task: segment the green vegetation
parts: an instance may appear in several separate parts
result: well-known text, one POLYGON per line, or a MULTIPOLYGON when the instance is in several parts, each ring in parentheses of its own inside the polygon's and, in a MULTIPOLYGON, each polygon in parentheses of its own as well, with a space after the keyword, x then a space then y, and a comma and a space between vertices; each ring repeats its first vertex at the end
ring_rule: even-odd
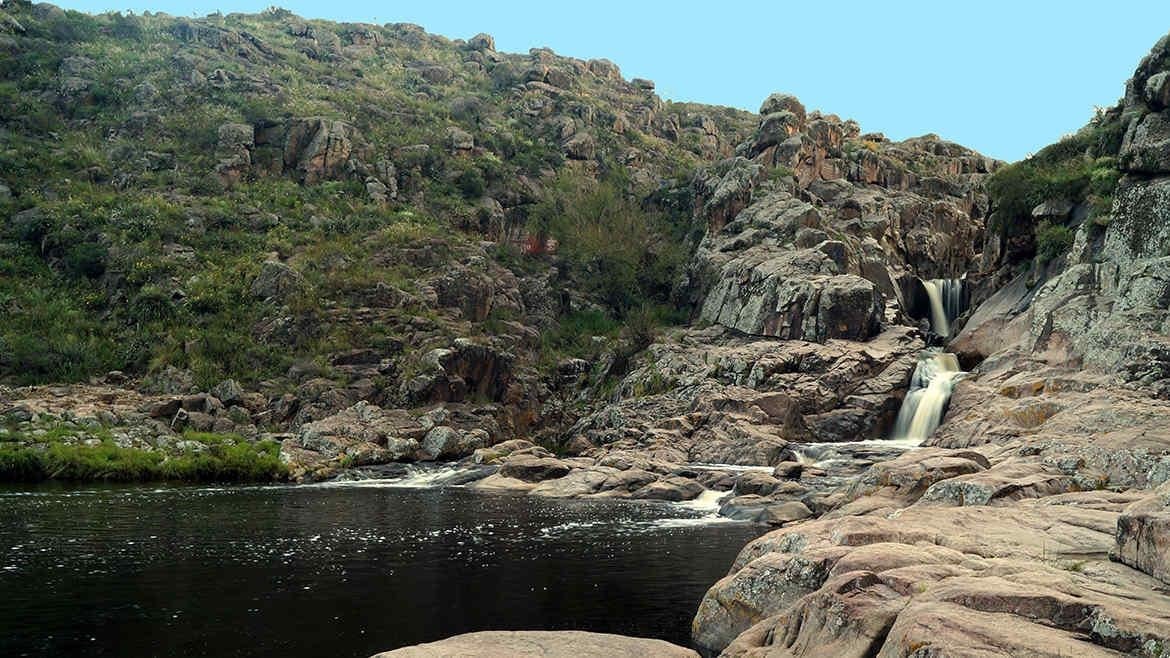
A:
POLYGON ((542 333, 542 351, 550 365, 562 358, 569 356, 581 357, 595 355, 598 350, 593 341, 594 337, 615 338, 619 335, 621 324, 598 309, 573 313, 562 317, 556 327, 542 333))
POLYGON ((1054 225, 1047 222, 1042 222, 1037 225, 1036 232, 1037 257, 1042 264, 1051 261, 1067 251, 1072 246, 1074 239, 1074 233, 1069 227, 1061 225, 1054 225))
MULTIPOLYGON (((13 194, 0 200, 0 343, 0 381, 22 384, 78 381, 116 369, 139 375, 170 366, 190 370, 202 388, 230 376, 247 385, 278 377, 294 363, 325 362, 330 352, 360 346, 410 349, 416 320, 448 328, 434 310, 409 301, 393 307, 378 324, 347 321, 337 310, 365 306, 376 290, 418 300, 419 284, 443 271, 444 261, 485 239, 498 242, 497 259, 521 274, 556 265, 563 272, 556 285, 582 291, 617 323, 642 306, 666 306, 685 254, 690 209, 667 179, 686 180, 705 147, 697 141, 672 141, 633 129, 610 131, 615 109, 630 102, 598 77, 582 76, 556 102, 552 116, 532 111, 533 96, 521 87, 529 56, 483 57, 449 41, 401 25, 363 26, 300 19, 282 10, 192 19, 112 13, 95 16, 9 1, 0 8, 7 57, 0 57, 0 180, 13 194), (300 185, 292 172, 245 171, 236 181, 217 177, 219 127, 316 116, 348 122, 360 137, 353 143, 371 168, 387 159, 398 197, 378 200, 366 192, 366 172, 300 185), (263 262, 274 255, 304 275, 304 289, 283 299, 260 299, 250 290, 263 262), (595 162, 571 162, 564 156, 562 128, 570 117, 599 143, 595 162), (666 183, 640 189, 612 162, 635 146, 642 168, 666 183), (539 233, 560 243, 555 257, 516 253, 516 239, 539 233), (475 149, 450 149, 451 127, 471 133, 475 149)), ((729 134, 752 122, 744 112, 674 103, 663 111, 680 125, 694 125, 699 111, 729 134)), ((505 318, 493 316, 482 330, 498 329, 505 318)))
POLYGON ((1009 239, 1029 237, 1034 241, 1036 255, 1043 264, 1064 253, 1072 243, 1073 232, 1069 227, 1044 221, 1037 223, 1032 216, 1032 209, 1047 201, 1066 201, 1074 205, 1089 204, 1089 218, 1095 226, 1106 224, 1116 186, 1120 177, 1116 157, 1120 144, 1120 122, 1103 114, 1081 131, 1047 147, 1026 160, 1002 167, 986 180, 986 187, 993 206, 988 228, 1009 239))
POLYGON ((670 293, 685 261, 685 253, 682 242, 684 228, 678 223, 672 224, 665 214, 641 208, 626 191, 628 186, 619 169, 599 181, 565 172, 553 184, 547 197, 533 209, 531 220, 541 233, 556 240, 558 253, 567 268, 566 275, 577 288, 596 296, 615 318, 623 318, 634 309, 645 305, 664 304, 670 300, 670 293))
POLYGON ((279 459, 279 444, 272 441, 250 442, 240 436, 188 432, 182 436, 187 447, 171 452, 117 446, 107 429, 91 432, 88 441, 77 437, 74 430, 56 427, 36 436, 11 431, 0 437, 0 481, 30 481, 53 480, 80 481, 100 480, 115 481, 188 481, 261 482, 282 480, 288 470, 279 459))

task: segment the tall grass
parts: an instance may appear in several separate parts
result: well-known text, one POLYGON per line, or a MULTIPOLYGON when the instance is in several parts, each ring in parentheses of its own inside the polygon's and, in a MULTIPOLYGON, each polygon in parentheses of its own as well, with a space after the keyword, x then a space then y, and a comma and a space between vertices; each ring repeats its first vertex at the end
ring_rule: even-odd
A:
POLYGON ((119 481, 256 482, 279 481, 286 477, 287 469, 279 458, 279 444, 273 441, 249 442, 230 435, 204 436, 205 451, 188 450, 177 454, 118 446, 106 439, 97 445, 71 445, 60 442, 30 446, 9 442, 0 443, 0 481, 29 482, 48 480, 77 481, 119 481))

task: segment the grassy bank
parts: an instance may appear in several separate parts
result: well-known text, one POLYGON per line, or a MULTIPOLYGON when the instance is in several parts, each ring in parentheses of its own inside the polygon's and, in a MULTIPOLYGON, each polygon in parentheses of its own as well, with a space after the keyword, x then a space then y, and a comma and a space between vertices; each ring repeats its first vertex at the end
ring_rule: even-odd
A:
POLYGON ((273 441, 250 442, 240 436, 194 433, 184 434, 182 447, 170 451, 118 446, 109 435, 76 443, 76 437, 58 432, 47 432, 40 436, 30 437, 17 433, 9 433, 0 440, 0 482, 33 482, 49 480, 72 481, 109 481, 132 482, 156 481, 205 482, 266 482, 284 480, 288 470, 279 458, 279 444, 273 441))

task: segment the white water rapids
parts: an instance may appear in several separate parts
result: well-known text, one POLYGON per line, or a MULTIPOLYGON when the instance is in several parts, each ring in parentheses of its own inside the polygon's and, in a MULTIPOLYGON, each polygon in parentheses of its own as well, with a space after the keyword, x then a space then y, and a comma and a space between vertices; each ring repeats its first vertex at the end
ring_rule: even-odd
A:
POLYGON ((903 402, 894 427, 893 438, 897 440, 921 442, 930 436, 941 422, 955 384, 965 374, 960 369, 956 355, 949 353, 930 353, 919 361, 913 374, 910 389, 903 402))
POLYGON ((922 280, 931 308, 931 327, 935 333, 948 338, 951 331, 951 324, 962 312, 963 279, 932 279, 922 280))

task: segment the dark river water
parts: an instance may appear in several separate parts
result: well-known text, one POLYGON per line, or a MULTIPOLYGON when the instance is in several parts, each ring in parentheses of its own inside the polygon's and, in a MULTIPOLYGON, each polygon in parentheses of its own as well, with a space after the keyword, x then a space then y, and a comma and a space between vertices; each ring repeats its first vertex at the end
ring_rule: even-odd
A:
POLYGON ((563 501, 473 492, 458 488, 422 489, 354 485, 297 487, 145 487, 0 489, 0 656, 358 656, 471 631, 493 629, 578 629, 660 638, 689 646, 689 623, 705 590, 724 574, 743 545, 764 530, 756 526, 697 518, 705 513, 676 505, 606 501, 563 501))

